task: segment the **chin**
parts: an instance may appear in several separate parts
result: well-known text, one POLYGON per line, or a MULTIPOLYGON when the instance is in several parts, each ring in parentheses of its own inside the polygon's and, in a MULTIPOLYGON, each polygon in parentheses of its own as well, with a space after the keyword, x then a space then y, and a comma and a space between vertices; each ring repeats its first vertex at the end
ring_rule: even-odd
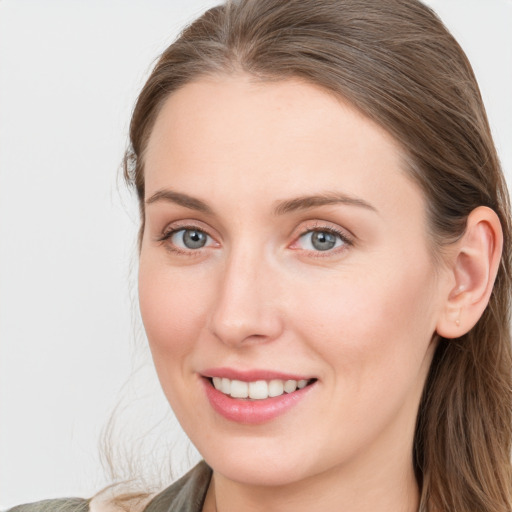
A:
POLYGON ((205 458, 206 461, 215 472, 230 480, 246 485, 267 487, 272 486, 284 486, 289 485, 304 479, 306 475, 303 473, 304 465, 285 460, 274 455, 273 457, 265 458, 248 456, 243 458, 234 456, 215 458, 205 458))
POLYGON ((312 446, 306 446, 304 438, 294 438, 293 434, 286 436, 272 436, 260 430, 259 435, 255 434, 251 437, 246 437, 234 435, 219 439, 212 435, 207 444, 203 440, 196 446, 208 465, 217 473, 228 479, 245 485, 264 486, 283 486, 290 485, 324 472, 337 463, 344 454, 337 453, 335 457, 332 456, 332 447, 328 450, 330 454, 325 458, 325 450, 320 439, 313 440, 317 448, 313 451, 312 446))

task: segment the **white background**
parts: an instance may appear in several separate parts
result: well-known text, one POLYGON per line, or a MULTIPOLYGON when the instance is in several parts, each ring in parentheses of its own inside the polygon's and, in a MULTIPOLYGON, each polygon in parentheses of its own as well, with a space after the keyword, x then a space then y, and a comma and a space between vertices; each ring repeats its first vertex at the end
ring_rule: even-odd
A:
MULTIPOLYGON (((99 461, 97 444, 103 426, 117 403, 122 408, 117 430, 133 441, 133 450, 142 454, 146 466, 154 465, 136 438, 138 428, 147 428, 161 417, 164 402, 148 366, 135 303, 137 206, 118 177, 131 108, 155 57, 170 43, 182 26, 216 1, 186 0, 0 0, 0 509, 23 502, 66 495, 89 496, 105 483, 99 461), (134 356, 143 365, 127 386, 122 387, 132 372, 134 356)), ((472 60, 484 97, 501 158, 510 183, 512 168, 512 6, 511 0, 430 0, 472 60)), ((182 436, 178 436, 173 450, 177 472, 186 467, 182 436)), ((177 428, 170 422, 160 426, 168 435, 166 446, 177 428)), ((141 436, 158 445, 159 432, 141 436)), ((170 449, 150 450, 165 460, 170 449)))

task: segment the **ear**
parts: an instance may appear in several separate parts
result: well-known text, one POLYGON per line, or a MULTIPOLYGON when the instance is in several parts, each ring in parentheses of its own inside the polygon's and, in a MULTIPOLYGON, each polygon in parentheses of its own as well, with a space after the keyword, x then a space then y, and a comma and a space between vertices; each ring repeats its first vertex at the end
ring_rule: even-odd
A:
POLYGON ((447 338, 456 338, 465 334, 473 328, 483 313, 488 303, 498 270, 503 244, 503 234, 499 218, 493 210, 482 206, 472 211, 467 220, 466 230, 460 240, 454 244, 453 249, 450 253, 448 266, 450 284, 444 307, 438 320, 436 331, 440 336, 447 338))

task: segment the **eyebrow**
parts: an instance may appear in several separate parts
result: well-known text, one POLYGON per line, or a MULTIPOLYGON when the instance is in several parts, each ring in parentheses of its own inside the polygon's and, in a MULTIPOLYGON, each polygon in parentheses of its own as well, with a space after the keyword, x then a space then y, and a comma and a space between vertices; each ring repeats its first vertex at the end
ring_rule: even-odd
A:
POLYGON ((209 214, 213 213, 212 209, 204 202, 191 196, 166 189, 158 191, 144 202, 148 205, 156 202, 163 201, 169 202, 194 210, 209 214))
MULTIPOLYGON (((318 195, 304 196, 276 202, 274 209, 274 215, 282 215, 296 211, 306 210, 317 207, 340 204, 359 207, 378 213, 377 209, 372 205, 362 199, 341 193, 327 193, 318 195)), ((213 214, 211 207, 201 200, 183 193, 176 192, 168 189, 163 189, 158 191, 144 202, 149 205, 153 203, 162 201, 169 202, 194 210, 209 214, 213 214)))
POLYGON ((372 205, 362 199, 341 193, 327 193, 319 195, 303 196, 287 200, 277 202, 274 211, 274 215, 281 215, 296 211, 305 210, 321 206, 341 204, 360 207, 374 212, 378 213, 377 209, 372 205))

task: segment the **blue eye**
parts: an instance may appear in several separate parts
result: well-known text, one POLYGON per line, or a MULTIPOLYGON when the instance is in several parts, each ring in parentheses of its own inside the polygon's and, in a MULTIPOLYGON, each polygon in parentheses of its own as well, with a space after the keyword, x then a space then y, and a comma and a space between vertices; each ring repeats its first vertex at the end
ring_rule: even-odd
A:
POLYGON ((328 251, 340 247, 346 243, 342 236, 334 232, 326 230, 322 231, 318 229, 313 231, 309 231, 300 236, 299 243, 302 249, 314 251, 328 251))
POLYGON ((170 241, 177 247, 184 249, 193 250, 201 249, 211 242, 210 236, 203 231, 191 228, 184 228, 173 232, 169 237, 170 241))

